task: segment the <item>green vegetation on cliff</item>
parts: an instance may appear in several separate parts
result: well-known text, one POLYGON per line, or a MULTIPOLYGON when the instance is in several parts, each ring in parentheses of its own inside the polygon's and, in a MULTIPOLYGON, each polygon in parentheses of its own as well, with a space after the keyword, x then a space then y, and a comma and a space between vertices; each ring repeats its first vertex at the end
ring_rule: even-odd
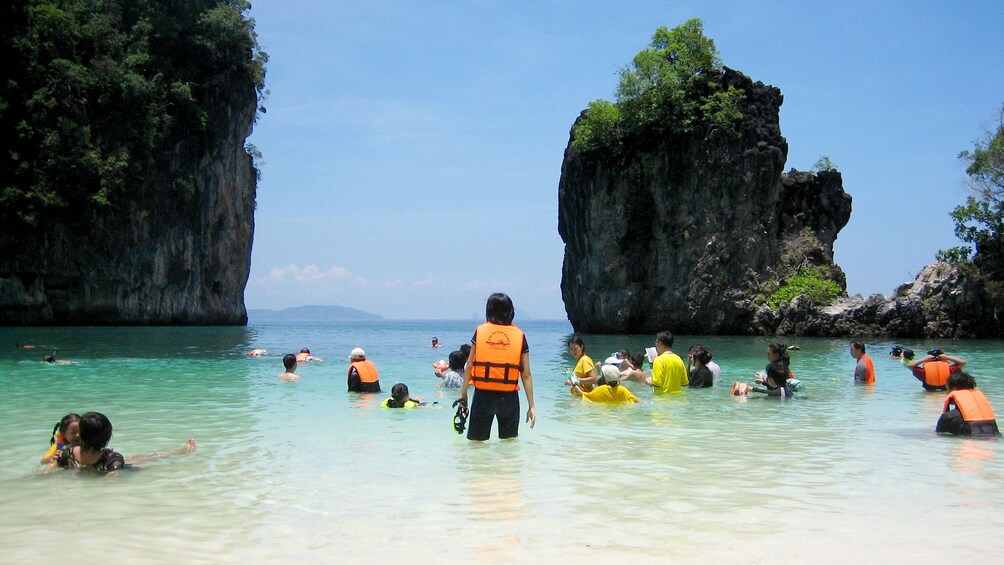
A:
MULTIPOLYGON (((975 245, 976 253, 971 262, 979 273, 996 281, 1004 281, 1004 105, 1002 105, 995 130, 987 132, 983 139, 975 143, 972 151, 962 151, 959 156, 967 165, 966 171, 970 178, 970 185, 975 194, 968 197, 966 203, 955 208, 951 214, 955 224, 955 235, 968 244, 975 245)), ((970 247, 963 246, 937 252, 937 260, 965 264, 969 262, 970 247)))
POLYGON ((0 222, 29 229, 44 220, 58 221, 118 204, 123 194, 160 176, 180 196, 192 190, 190 183, 170 168, 204 157, 208 149, 231 129, 241 113, 262 94, 266 56, 258 46, 247 0, 29 0, 0 7, 0 57, 6 66, 0 92, 0 222))
POLYGON ((776 311, 782 303, 789 302, 798 296, 802 296, 816 304, 823 305, 831 305, 840 297, 842 290, 838 284, 826 276, 824 268, 816 266, 803 266, 796 274, 787 280, 775 291, 770 295, 769 304, 776 311))
POLYGON ((699 126, 716 126, 726 131, 734 131, 735 125, 742 117, 737 105, 746 95, 734 86, 723 87, 719 78, 724 69, 713 40, 704 35, 702 20, 694 18, 671 30, 661 26, 654 34, 650 45, 635 56, 630 66, 622 69, 614 103, 600 98, 590 103, 587 111, 573 127, 573 146, 582 152, 605 147, 616 147, 624 137, 649 129, 680 133, 693 131, 699 126))

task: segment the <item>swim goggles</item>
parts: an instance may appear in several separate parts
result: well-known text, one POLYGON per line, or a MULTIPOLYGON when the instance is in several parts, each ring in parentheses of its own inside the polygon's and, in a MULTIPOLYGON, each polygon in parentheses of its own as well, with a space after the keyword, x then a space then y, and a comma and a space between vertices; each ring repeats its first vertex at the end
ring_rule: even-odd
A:
POLYGON ((463 402, 460 398, 453 403, 453 407, 457 408, 453 421, 454 428, 457 434, 462 434, 465 428, 466 422, 469 415, 469 411, 466 402, 463 402))

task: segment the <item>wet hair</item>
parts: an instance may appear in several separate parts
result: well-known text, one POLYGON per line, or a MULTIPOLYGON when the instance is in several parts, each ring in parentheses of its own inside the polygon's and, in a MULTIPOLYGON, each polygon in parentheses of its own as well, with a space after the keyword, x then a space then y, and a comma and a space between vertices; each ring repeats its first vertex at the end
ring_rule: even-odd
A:
POLYGON ((307 353, 309 356, 310 352, 309 348, 305 348, 307 347, 300 349, 300 353, 307 353))
POLYGON ((56 361, 56 357, 54 353, 53 355, 44 357, 43 360, 48 363, 53 363, 56 361))
POLYGON ((459 352, 463 355, 465 364, 468 359, 470 354, 471 348, 471 344, 466 343, 459 346, 459 352))
POLYGON ((710 351, 702 345, 698 345, 692 350, 695 360, 699 361, 701 364, 706 366, 711 360, 712 358, 710 351))
POLYGON ((775 355, 779 357, 778 361, 784 363, 786 368, 790 366, 790 356, 788 352, 787 347, 784 343, 776 342, 768 344, 768 349, 775 355))
POLYGON ((486 305, 486 321, 490 323, 501 325, 508 325, 512 323, 514 316, 514 306, 510 297, 503 293, 494 293, 488 297, 486 305))
POLYGON ((402 408, 409 397, 409 391, 407 385, 400 383, 396 383, 391 390, 391 397, 387 403, 387 408, 402 408))
POLYGON ((80 423, 80 444, 83 448, 91 450, 99 450, 106 447, 112 436, 113 427, 108 418, 103 414, 96 412, 88 412, 81 416, 80 423))
POLYGON ((890 352, 890 355, 894 357, 899 357, 901 356, 903 352, 903 348, 900 346, 897 345, 893 346, 890 352))
POLYGON ((902 352, 902 357, 903 359, 909 361, 915 358, 915 352, 911 349, 904 349, 902 352))
POLYGON ((574 335, 567 339, 566 345, 570 345, 575 344, 581 347, 584 354, 586 350, 583 340, 578 335, 574 335))
POLYGON ((432 337, 432 342, 436 343, 440 342, 439 341, 437 337, 432 337))
POLYGON ((668 348, 671 348, 673 344, 674 338, 670 331, 666 330, 666 331, 659 332, 656 336, 656 341, 661 344, 668 348))
MULTIPOLYGON (((780 361, 776 361, 767 365, 766 372, 767 377, 774 382, 776 387, 781 387, 785 386, 787 379, 787 374, 788 372, 787 365, 780 361)), ((764 383, 769 386, 769 383, 764 383)))
POLYGON ((963 371, 959 371, 949 376, 946 384, 949 390, 959 390, 976 389, 976 380, 970 375, 963 371))
POLYGON ((630 361, 631 365, 640 370, 643 366, 645 358, 645 354, 642 352, 638 352, 630 354, 630 361))
POLYGON ((50 440, 50 445, 56 444, 56 432, 65 435, 68 426, 74 422, 78 422, 81 420, 81 416, 76 413, 70 413, 65 416, 54 426, 50 440))
POLYGON ((467 359, 461 351, 452 351, 449 356, 449 369, 455 371, 459 373, 463 373, 465 364, 467 359))
POLYGON ((625 360, 627 360, 630 356, 630 350, 626 348, 621 348, 617 353, 620 359, 625 360))
POLYGON ((851 342, 850 346, 854 349, 860 351, 861 353, 865 353, 866 352, 866 348, 864 343, 856 340, 851 342))
POLYGON ((283 358, 283 364, 286 370, 289 371, 295 368, 297 363, 296 355, 292 354, 286 354, 283 358))

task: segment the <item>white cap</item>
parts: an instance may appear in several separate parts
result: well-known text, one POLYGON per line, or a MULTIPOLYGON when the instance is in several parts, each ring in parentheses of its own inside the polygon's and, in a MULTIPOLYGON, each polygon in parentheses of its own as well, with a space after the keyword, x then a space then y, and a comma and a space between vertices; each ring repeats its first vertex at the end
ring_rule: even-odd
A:
POLYGON ((601 373, 608 385, 612 382, 619 381, 621 376, 619 371, 616 366, 607 364, 609 365, 603 365, 601 369, 601 373))
POLYGON ((365 351, 361 348, 356 347, 350 353, 349 359, 352 360, 365 359, 365 351))

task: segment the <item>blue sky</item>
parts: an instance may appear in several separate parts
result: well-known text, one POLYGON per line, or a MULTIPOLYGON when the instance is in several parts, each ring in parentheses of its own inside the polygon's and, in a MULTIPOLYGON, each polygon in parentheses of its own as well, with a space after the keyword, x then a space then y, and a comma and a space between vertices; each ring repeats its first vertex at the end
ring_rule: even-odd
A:
POLYGON ((618 70, 648 43, 655 29, 699 17, 726 65, 782 90, 781 129, 789 144, 787 168, 808 169, 823 154, 843 173, 844 188, 853 198, 853 215, 836 242, 836 262, 846 271, 850 294, 889 293, 932 261, 936 250, 957 245, 948 212, 966 197, 964 167, 955 157, 990 127, 1004 99, 1004 2, 804 2, 340 1, 257 0, 252 9, 260 44, 268 53, 266 114, 260 117, 250 140, 263 154, 251 272, 245 298, 248 308, 280 308, 308 304, 344 305, 395 319, 461 319, 483 316, 484 300, 493 291, 508 292, 523 315, 537 319, 565 318, 560 288, 563 245, 557 233, 557 185, 570 125, 591 99, 613 97, 618 70))

